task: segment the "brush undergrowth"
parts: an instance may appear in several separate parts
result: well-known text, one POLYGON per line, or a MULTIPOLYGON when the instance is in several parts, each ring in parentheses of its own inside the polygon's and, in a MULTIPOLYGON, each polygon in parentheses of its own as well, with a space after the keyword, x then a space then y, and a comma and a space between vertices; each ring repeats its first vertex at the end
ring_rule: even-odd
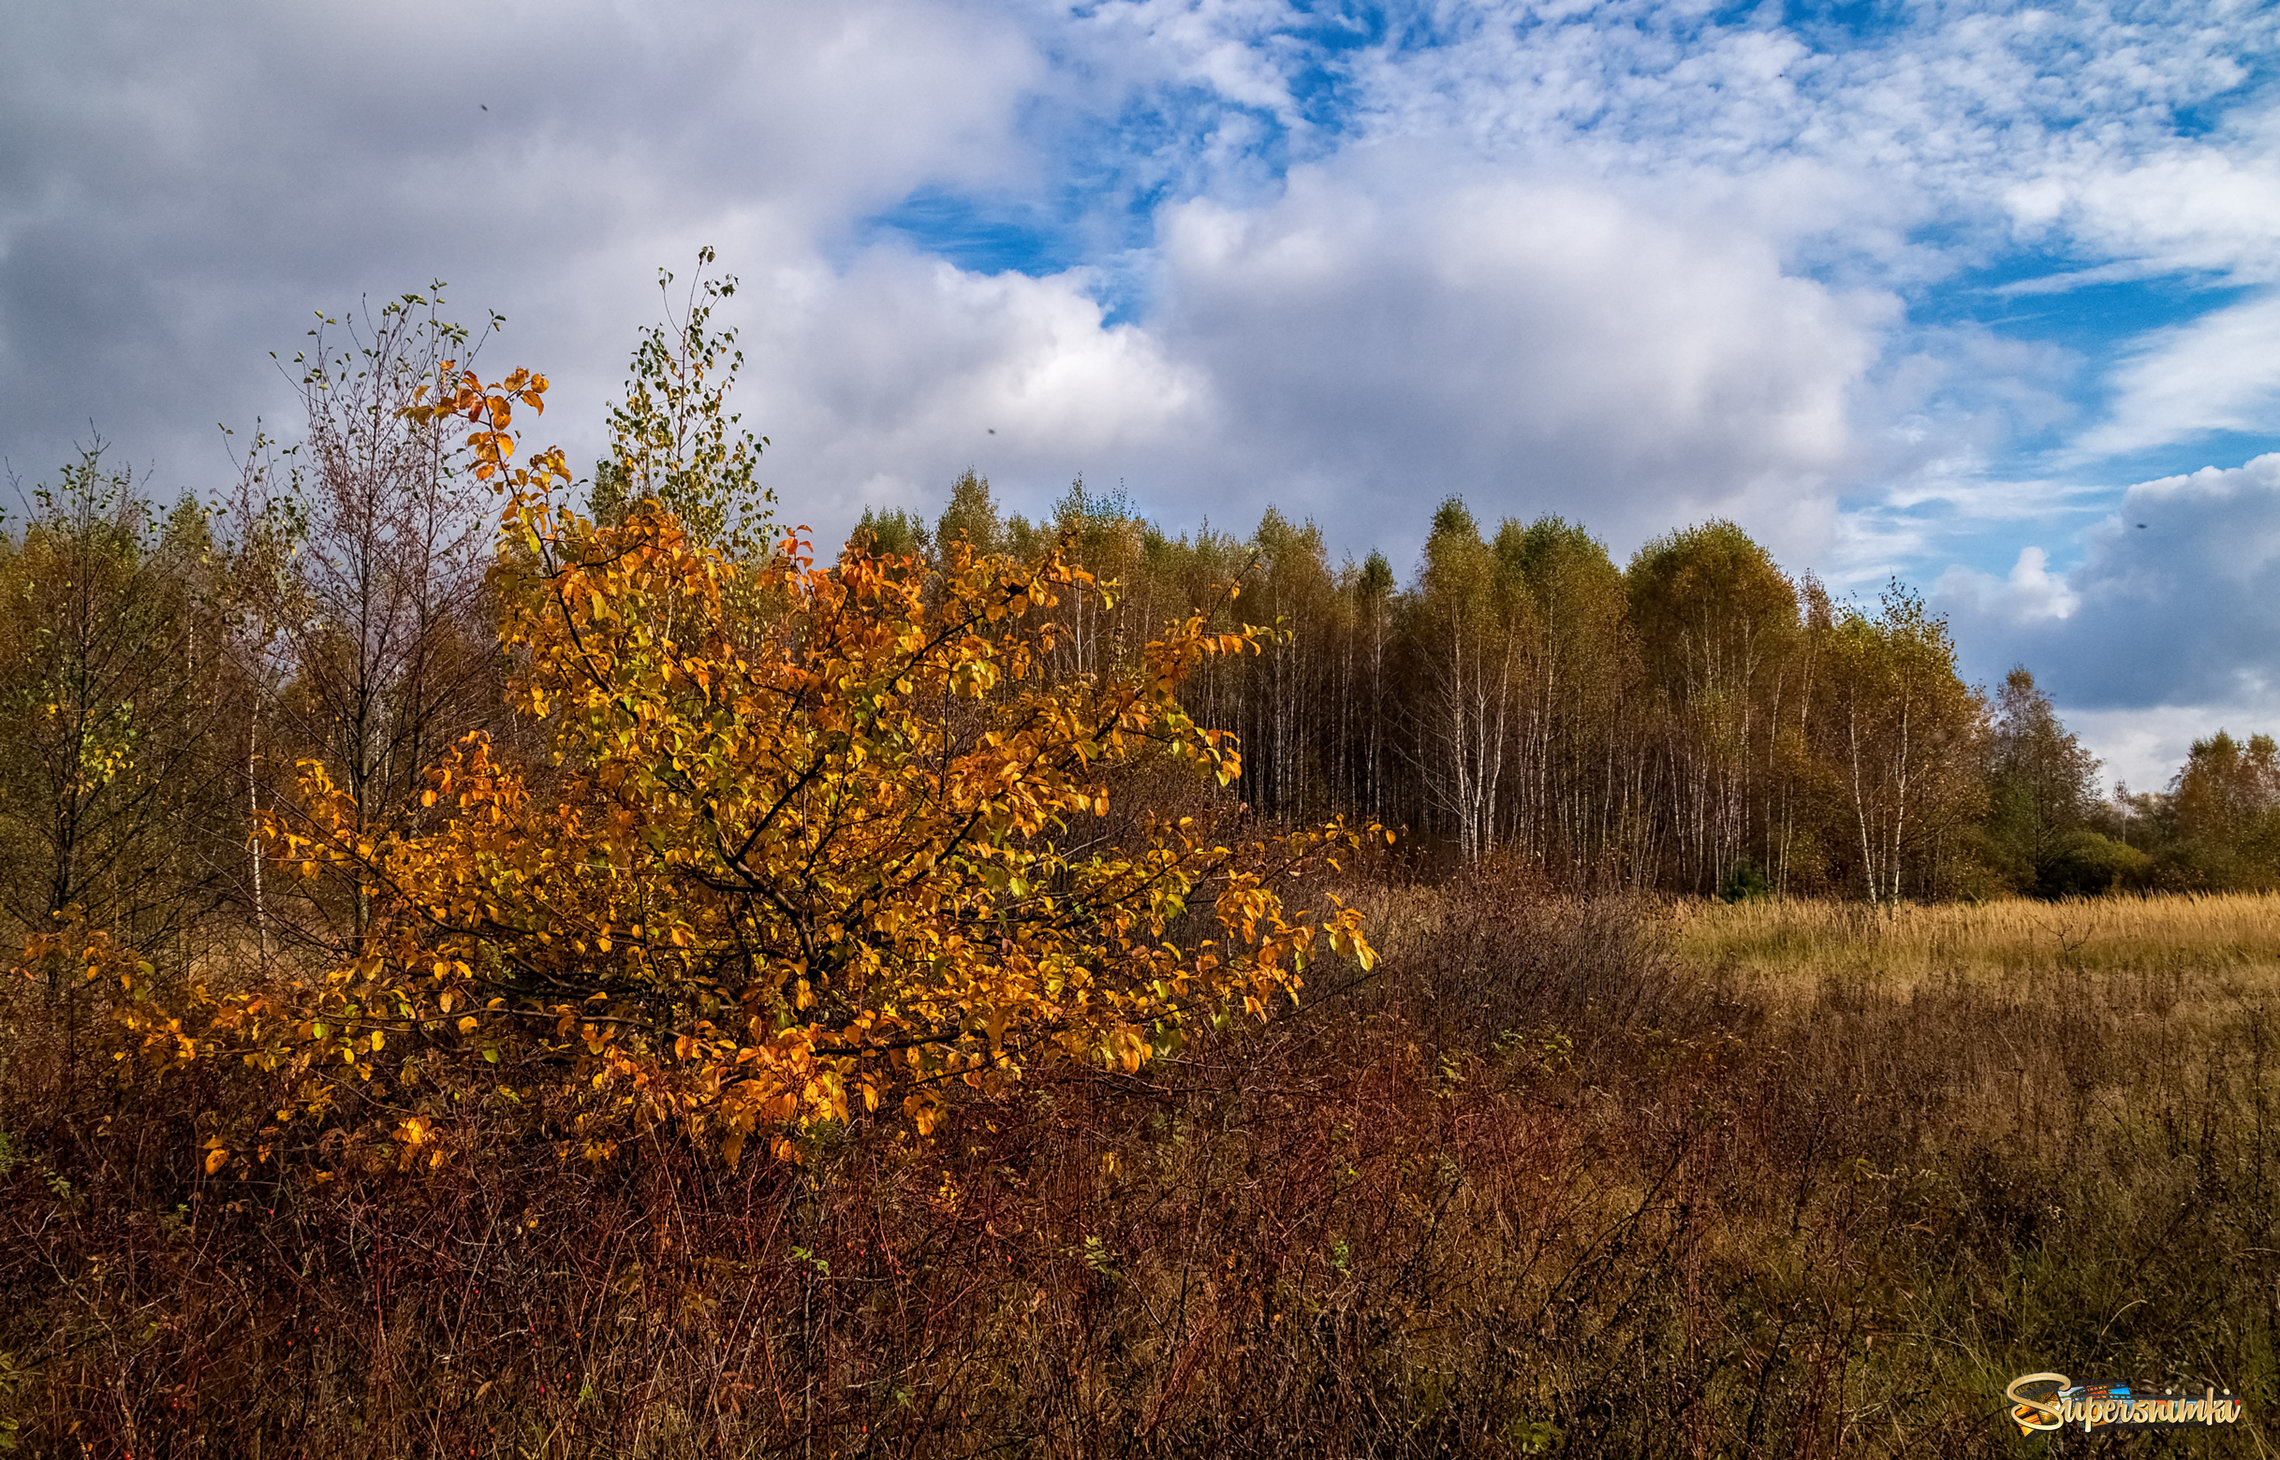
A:
POLYGON ((1866 914, 1789 903, 1714 909, 1566 898, 1504 873, 1372 894, 1381 972, 1133 1075, 1082 1073, 966 1104, 928 1144, 863 1126, 807 1140, 798 1166, 749 1160, 734 1174, 664 1137, 596 1166, 470 1107, 460 1136, 481 1154, 410 1174, 244 1182, 203 1173, 200 1115, 240 1097, 228 1074, 116 1093, 38 986, 10 990, 0 1061, 0 1443, 33 1454, 234 1455, 1757 1455, 2262 1454, 2280 1315, 2280 1042, 2270 901, 2232 899, 1866 914), (2235 1389, 2249 1408, 2234 1431, 2020 1439, 2003 1419, 2005 1382, 2038 1370, 2235 1389))

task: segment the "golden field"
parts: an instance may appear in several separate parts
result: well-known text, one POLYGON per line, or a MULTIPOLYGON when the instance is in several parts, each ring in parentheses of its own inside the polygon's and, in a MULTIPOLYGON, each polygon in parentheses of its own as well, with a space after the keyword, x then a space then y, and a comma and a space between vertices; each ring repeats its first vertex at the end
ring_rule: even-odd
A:
POLYGON ((2280 974, 2280 893, 2103 897, 2055 902, 2004 900, 1973 904, 1911 905, 1888 909, 1818 900, 1768 900, 1735 904, 1688 900, 1668 912, 1674 952, 1691 966, 1727 972, 1760 987, 1857 978, 1892 993, 1922 982, 1969 978, 2002 986, 2019 973, 2042 970, 2139 974, 2189 971, 2206 980, 2268 979, 2280 974))

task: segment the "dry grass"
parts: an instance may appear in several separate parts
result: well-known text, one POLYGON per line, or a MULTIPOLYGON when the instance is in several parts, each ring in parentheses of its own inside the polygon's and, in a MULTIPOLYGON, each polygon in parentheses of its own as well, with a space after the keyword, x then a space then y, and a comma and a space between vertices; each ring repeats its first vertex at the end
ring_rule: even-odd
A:
POLYGON ((2276 900, 2252 898, 1911 910, 1889 917, 1815 905, 1711 907, 1568 899, 1507 875, 1373 894, 1387 956, 1381 976, 1131 1079, 1090 1074, 971 1109, 929 1148, 863 1130, 816 1142, 805 1172, 750 1166, 734 1178, 663 1145, 598 1169, 525 1141, 435 1174, 256 1189, 203 1177, 187 1130, 224 1087, 152 1092, 125 1106, 43 1082, 35 1016, 0 1031, 0 1414, 31 1453, 339 1455, 1323 1455, 2013 1456, 2000 1391, 2019 1372, 2231 1385, 2249 1400, 2248 1426, 2175 1439, 2036 1442, 2043 1454, 2261 1455, 2280 1394, 2280 1012, 2270 998, 2276 900))
POLYGON ((1794 900, 1723 903, 1694 899, 1672 905, 1669 916, 1674 952, 1691 965, 1736 976, 1749 987, 1769 990, 1847 981, 1897 996, 1921 985, 1967 979, 2006 987, 2019 975, 2045 971, 2135 975, 2186 970, 2215 988, 2280 988, 2280 894, 2176 895, 2045 902, 2019 900, 1877 909, 1860 904, 1794 900))

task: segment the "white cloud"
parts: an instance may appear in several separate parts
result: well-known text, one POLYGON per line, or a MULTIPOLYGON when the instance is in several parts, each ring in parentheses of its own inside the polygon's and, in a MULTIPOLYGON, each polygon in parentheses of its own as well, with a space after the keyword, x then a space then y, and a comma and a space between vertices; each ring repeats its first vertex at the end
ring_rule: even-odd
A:
POLYGON ((2048 159, 2036 179, 2013 188, 2012 203, 2021 224, 2041 228, 2063 221, 2076 245, 2164 272, 2206 271, 2242 282, 2271 282, 2280 277, 2280 258, 2270 244, 2280 233, 2280 117, 2262 110, 2220 135, 2191 143, 2169 142, 2144 156, 2117 155, 2070 138, 2062 154, 2048 159))
POLYGON ((1429 158, 1402 147, 1356 152, 1334 166, 1298 169, 1273 205, 1243 210, 1197 200, 1166 217, 1160 328, 1170 348, 1208 372, 1223 438, 1190 455, 1191 491, 1257 508, 1270 495, 1301 503, 1361 540, 1415 539, 1434 498, 1463 491, 1482 514, 1566 512, 1623 543, 1712 512, 1752 518, 1800 548, 1825 539, 1832 504, 1825 485, 1853 450, 1850 400, 1893 310, 1881 296, 1845 296, 1786 274, 1763 241, 1712 220, 1660 215, 1594 183, 1467 170, 1437 176, 1429 158))
POLYGON ((1440 495, 1463 492, 1485 517, 1563 512, 1612 537, 1618 550, 1683 521, 1734 514, 1803 558, 1827 543, 1836 507, 1827 484, 1854 448, 1849 401, 1893 306, 1788 276, 1759 240, 1710 222, 1660 216, 1588 182, 1525 183, 1482 171, 1429 179, 1410 157, 1372 154, 1299 171, 1276 202, 1246 209, 1196 200, 1167 213, 1152 319, 1106 326, 1083 270, 1043 279, 976 275, 897 249, 873 249, 842 269, 815 261, 747 286, 752 364, 747 393, 774 441, 766 475, 819 534, 840 531, 866 501, 932 507, 960 468, 980 466, 1016 506, 1036 511, 1079 471, 1097 482, 1125 479, 1139 502, 1171 524, 1245 528, 1269 502, 1317 516, 1341 544, 1414 548, 1440 495))
POLYGON ((2226 729, 2237 738, 2280 730, 2280 699, 2255 700, 2132 708, 2082 709, 2061 706, 2063 722, 2102 760, 2101 777, 2106 786, 2125 785, 2132 793, 2164 790, 2184 762, 2193 743, 2226 729))
MULTIPOLYGON (((1248 68, 1223 94, 1290 120, 1292 150, 1329 176, 1355 176, 1357 155, 1399 143, 1435 177, 1470 167, 1516 184, 1535 179, 1653 204, 1644 211, 1700 229, 1699 270, 1720 273, 1719 248, 1745 237, 1789 277, 1818 279, 1830 294, 1904 295, 1920 306, 1958 273, 2027 246, 2064 260, 2050 281, 2022 280, 1982 302, 2042 293, 2046 313, 2082 284, 2179 275, 2246 283, 2272 278, 2280 209, 2280 110, 2248 85, 2280 46, 2280 18, 2224 0, 2125 13, 2094 4, 1915 8, 1883 32, 1837 39, 1800 24, 1716 23, 1697 5, 1476 3, 1386 14, 1382 40, 1330 54, 1293 40, 1321 21, 1286 4, 1150 2, 1089 10, 1144 56, 1122 72, 1132 82, 1215 84, 1217 44, 1239 44, 1248 68), (1349 105, 1338 135, 1306 126, 1298 93, 1328 73, 1349 105), (2221 123, 2181 136, 2180 111, 2195 107, 2221 123)), ((2114 414, 2086 408, 2094 363, 2054 345, 2026 345, 1965 323, 1919 324, 1889 317, 1856 330, 1869 358, 1845 370, 1844 451, 1788 475, 1785 489, 1818 505, 1830 480, 1846 484, 1845 522, 1788 534, 1787 547, 1834 546, 1840 577, 1872 579, 1926 560, 1942 543, 2032 520, 2035 502, 2071 514, 2095 476, 2046 480, 2099 454, 2221 429, 2271 429, 2276 419, 2268 322, 2252 309, 2146 339, 2113 381, 2114 414)), ((1449 446, 1492 438, 1500 425, 1479 412, 1460 430, 1461 390, 1442 413, 1416 412, 1398 449, 1461 479, 1502 464, 1449 446)), ((1275 419, 1272 381, 1336 372, 1368 409, 1337 416, 1390 429, 1383 404, 1399 393, 1364 389, 1382 349, 1268 372, 1248 398, 1275 419)), ((1364 443, 1314 474, 1324 495, 1369 490, 1371 466, 1389 452, 1364 443)), ((1597 382, 1581 358, 1573 388, 1613 403, 1656 387, 1644 376, 1597 382)), ((1290 206, 1212 195, 1188 206, 1248 218, 1290 206)), ((1429 267, 1430 243, 1405 241, 1382 251, 1415 255, 1381 267, 1391 278, 1429 267)), ((1285 323, 1263 307, 1235 311, 1271 337, 1285 323)), ((1600 442, 1611 463, 1637 446, 1618 429, 1600 442)), ((1317 337, 1301 324, 1293 347, 1320 359, 1317 337)), ((1777 509, 1749 525, 1787 524, 1777 509)))
POLYGON ((563 386, 555 422, 586 446, 639 323, 654 316, 653 268, 686 267, 700 242, 720 244, 725 266, 751 275, 814 263, 863 215, 925 182, 978 185, 1022 170, 1016 104, 1044 63, 1011 16, 933 0, 854 0, 824 8, 781 0, 734 6, 679 0, 632 8, 596 0, 476 8, 419 2, 314 8, 270 0, 220 0, 220 4, 22 7, 0 52, 0 450, 27 475, 53 467, 90 417, 137 460, 160 460, 170 484, 209 482, 222 462, 212 423, 242 425, 286 396, 265 355, 297 346, 310 313, 447 279, 461 311, 502 310, 511 320, 499 353, 551 369, 563 386))
POLYGON ((2109 377, 2117 398, 2106 418, 2078 439, 2073 449, 2077 458, 2118 454, 2185 441, 2215 431, 2268 432, 2280 427, 2280 292, 2261 292, 2244 301, 2212 311, 2189 324, 2153 331, 2109 377))
POLYGON ((2084 535, 2085 560, 2060 580, 2051 577, 2043 560, 2023 560, 2006 584, 1958 571, 1942 577, 1938 602, 1952 613, 1965 643, 1997 646, 2031 665, 2060 702, 2084 709, 2144 710, 2162 706, 2256 706, 2280 701, 2280 454, 2269 454, 2229 470, 2214 468, 2137 484, 2126 492, 2120 510, 2084 535))
POLYGON ((1962 567, 1952 567, 1934 584, 1934 597, 1963 615, 2019 626, 2066 619, 2079 607, 2080 599, 2063 578, 2050 572, 2046 550, 2036 545, 2023 548, 2008 575, 2002 579, 1962 567))
POLYGON ((763 408, 772 441, 763 477, 780 487, 788 516, 813 526, 827 543, 848 526, 864 504, 935 507, 958 470, 977 464, 1017 494, 1026 483, 1030 496, 1193 429, 1203 407, 1204 383, 1194 368, 1168 357, 1157 338, 1132 324, 1107 326, 1081 272, 1038 280, 1016 274, 978 275, 899 249, 870 250, 842 273, 819 262, 775 277, 755 299, 745 409, 763 408))
POLYGON ((2106 6, 1919 7, 1884 32, 1818 45, 1809 20, 1792 29, 1710 23, 1701 9, 1641 1, 1564 9, 1527 4, 1453 6, 1439 15, 1449 38, 1425 55, 1392 46, 1366 51, 1356 70, 1373 128, 1406 136, 1463 137, 1486 156, 1535 157, 1548 152, 1607 172, 1736 185, 1770 225, 1839 238, 1902 266, 1916 226, 2007 218, 2032 229, 2059 222, 2116 235, 2113 246, 2240 262, 2264 253, 2272 148, 2243 127, 2189 142, 2177 137, 2174 111, 2232 93, 2280 38, 2271 18, 2219 0, 2124 20, 2106 6), (1759 193, 1753 181, 1775 175, 1788 185, 1759 193))

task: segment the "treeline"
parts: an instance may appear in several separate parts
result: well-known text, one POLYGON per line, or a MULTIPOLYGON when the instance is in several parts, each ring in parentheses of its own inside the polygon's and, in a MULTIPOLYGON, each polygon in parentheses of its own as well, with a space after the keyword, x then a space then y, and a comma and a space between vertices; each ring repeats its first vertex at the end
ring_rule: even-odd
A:
POLYGON ((1242 800, 1261 815, 1287 820, 1338 812, 1384 821, 1453 861, 1518 856, 1570 885, 1635 887, 1737 898, 1770 893, 1900 899, 2280 886, 2280 762, 2269 737, 2200 742, 2167 792, 2106 797, 2091 757, 2022 667, 1991 693, 1964 683, 1945 620, 1897 580, 1871 606, 1838 600, 1812 575, 1791 576, 1737 526, 1713 521, 1653 540, 1620 566, 1584 528, 1556 517, 1485 525, 1456 497, 1435 510, 1419 565, 1405 585, 1382 554, 1334 564, 1320 530, 1270 509, 1249 538, 1207 529, 1177 537, 1079 480, 1041 522, 1001 514, 986 480, 968 471, 935 522, 908 511, 867 512, 852 541, 878 551, 925 556, 956 540, 1022 555, 1064 538, 1111 591, 1064 606, 1064 670, 1083 674, 1139 649, 1171 613, 1239 592, 1227 615, 1279 630, 1262 654, 1211 665, 1193 689, 1198 715, 1243 737, 1242 800))
MULTIPOLYGON (((1063 539, 1100 584, 1068 593, 1057 611, 1056 669, 1082 676, 1130 659, 1172 617, 1200 606, 1278 630, 1262 653, 1207 663, 1186 691, 1198 718, 1240 736, 1243 768, 1229 807, 1287 822, 1341 812, 1404 830, 1417 854, 1453 863, 1503 856, 1535 863, 1558 882, 1743 897, 1765 893, 1895 899, 2280 886, 2280 756, 2267 736, 2202 742, 2166 792, 2106 797, 2087 754, 2022 669, 1990 696, 1962 682, 1945 622, 1898 583, 1871 606, 1840 601, 1725 522, 1674 531, 1620 565, 1582 527, 1554 518, 1485 524, 1454 498, 1435 510, 1421 561, 1406 581, 1381 554, 1334 564, 1320 531, 1270 510, 1248 538, 1206 529, 1176 536, 1079 482, 1041 522, 1001 514, 986 481, 968 472, 938 517, 868 514, 856 535, 876 551, 929 557, 950 541, 1032 558, 1063 539)), ((443 365, 479 345, 414 294, 353 329, 327 321, 298 362, 305 420, 291 445, 253 440, 236 481, 163 507, 94 449, 38 490, 0 541, 0 910, 22 932, 78 920, 149 948, 227 907, 263 953, 353 941, 370 915, 365 893, 321 879, 278 879, 251 850, 254 820, 299 795, 298 762, 319 760, 357 825, 379 832, 418 823, 421 774, 457 739, 482 729, 502 754, 536 756, 542 729, 504 706, 488 493, 452 431, 406 414, 443 365)), ((654 497, 734 556, 771 552, 767 494, 754 481, 760 443, 723 409, 734 338, 706 327, 723 285, 705 284, 670 327, 646 331, 588 503, 597 520, 654 497)))

